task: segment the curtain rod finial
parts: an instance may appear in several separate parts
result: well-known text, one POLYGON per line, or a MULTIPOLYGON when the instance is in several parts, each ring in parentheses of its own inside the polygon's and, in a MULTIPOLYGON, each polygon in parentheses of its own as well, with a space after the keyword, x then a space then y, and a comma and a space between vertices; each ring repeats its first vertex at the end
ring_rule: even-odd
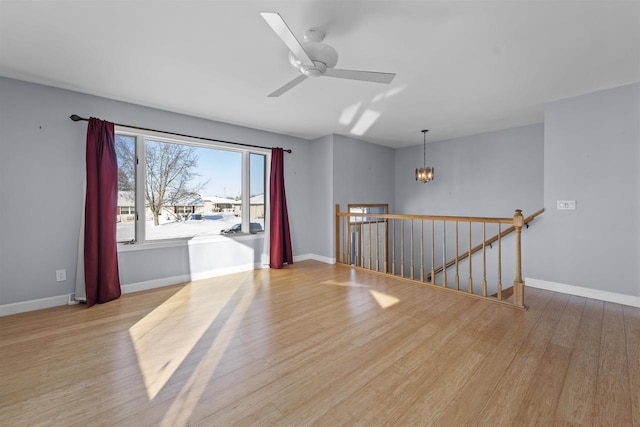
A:
POLYGON ((81 118, 81 117, 76 114, 72 114, 69 118, 73 121, 76 122, 84 119, 81 118))

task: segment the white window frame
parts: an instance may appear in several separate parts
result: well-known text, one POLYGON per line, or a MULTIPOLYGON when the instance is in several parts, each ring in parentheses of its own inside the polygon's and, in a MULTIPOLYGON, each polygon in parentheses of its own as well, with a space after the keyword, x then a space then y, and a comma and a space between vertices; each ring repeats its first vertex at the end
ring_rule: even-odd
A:
POLYGON ((168 245, 195 240, 242 238, 262 238, 262 235, 250 234, 250 154, 265 155, 264 193, 265 207, 265 215, 264 238, 268 237, 269 186, 271 150, 257 147, 242 147, 235 145, 212 141, 204 141, 196 138, 180 137, 153 131, 143 131, 122 126, 115 126, 115 134, 136 137, 135 148, 136 155, 135 176, 135 200, 136 204, 135 239, 125 244, 130 245, 134 244, 139 246, 150 245, 168 245), (146 204, 145 193, 146 181, 145 162, 141 160, 146 158, 146 139, 162 142, 187 145, 202 148, 219 149, 241 153, 241 188, 242 194, 241 207, 242 211, 241 220, 242 233, 238 235, 191 237, 187 236, 174 238, 146 240, 145 208, 146 204))

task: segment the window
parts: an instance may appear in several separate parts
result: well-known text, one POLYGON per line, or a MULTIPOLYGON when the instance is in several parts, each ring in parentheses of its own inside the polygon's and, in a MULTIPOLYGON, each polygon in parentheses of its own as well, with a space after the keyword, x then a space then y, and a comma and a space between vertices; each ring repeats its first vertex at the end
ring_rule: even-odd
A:
POLYGON ((136 138, 131 136, 123 135, 115 135, 115 142, 118 165, 118 204, 116 222, 117 220, 117 227, 116 237, 118 242, 129 241, 135 240, 135 195, 136 179, 135 156, 136 138))
POLYGON ((250 220, 250 233, 260 232, 264 230, 265 209, 265 193, 264 189, 266 180, 265 171, 266 155, 250 153, 250 196, 249 200, 250 220))
POLYGON ((118 236, 120 242, 134 240, 138 242, 228 234, 223 232, 235 226, 237 232, 254 233, 257 228, 253 223, 258 224, 261 232, 264 228, 265 208, 265 165, 269 150, 257 149, 240 149, 235 146, 168 137, 158 133, 153 135, 131 132, 125 128, 116 130, 116 149, 119 169, 118 236))
POLYGON ((179 214, 185 215, 186 214, 190 214, 195 212, 195 206, 175 206, 174 209, 174 213, 179 214))

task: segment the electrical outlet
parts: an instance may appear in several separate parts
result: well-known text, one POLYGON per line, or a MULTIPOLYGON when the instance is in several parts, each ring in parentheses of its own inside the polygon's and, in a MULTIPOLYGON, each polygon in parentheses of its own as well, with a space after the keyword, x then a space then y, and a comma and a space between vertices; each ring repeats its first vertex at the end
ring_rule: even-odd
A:
POLYGON ((66 269, 62 269, 60 270, 56 270, 56 281, 59 282, 66 281, 66 269))

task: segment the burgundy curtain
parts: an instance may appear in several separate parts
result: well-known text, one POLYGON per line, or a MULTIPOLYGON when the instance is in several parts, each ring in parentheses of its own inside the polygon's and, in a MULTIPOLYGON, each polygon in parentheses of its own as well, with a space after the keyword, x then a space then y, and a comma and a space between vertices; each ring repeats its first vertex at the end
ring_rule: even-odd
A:
POLYGON ((284 178, 284 153, 282 148, 272 148, 270 184, 270 268, 283 268, 284 263, 293 264, 293 259, 285 191, 284 178))
POLYGON ((114 124, 108 122, 90 118, 87 130, 86 155, 86 177, 87 181, 85 211, 84 259, 85 271, 86 304, 89 307, 97 303, 104 303, 119 298, 121 292, 118 267, 116 237, 116 214, 118 195, 118 170, 114 139, 114 124))

